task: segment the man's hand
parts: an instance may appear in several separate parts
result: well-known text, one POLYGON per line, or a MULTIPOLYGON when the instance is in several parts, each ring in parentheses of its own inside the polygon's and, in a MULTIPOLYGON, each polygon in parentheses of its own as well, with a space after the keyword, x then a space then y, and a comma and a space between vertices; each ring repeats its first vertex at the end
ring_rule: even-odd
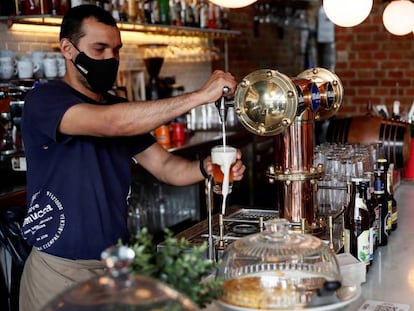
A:
POLYGON ((233 95, 237 86, 237 83, 233 75, 228 72, 224 72, 217 69, 197 92, 202 99, 202 103, 211 103, 216 101, 223 95, 223 91, 224 87, 228 87, 229 91, 226 95, 233 95))
MULTIPOLYGON (((240 150, 238 148, 236 158, 236 162, 232 168, 233 176, 233 180, 235 181, 239 181, 243 179, 246 168, 241 159, 242 158, 242 154, 240 150)), ((209 175, 212 175, 212 165, 211 156, 209 156, 205 158, 204 162, 204 166, 206 170, 209 175)))

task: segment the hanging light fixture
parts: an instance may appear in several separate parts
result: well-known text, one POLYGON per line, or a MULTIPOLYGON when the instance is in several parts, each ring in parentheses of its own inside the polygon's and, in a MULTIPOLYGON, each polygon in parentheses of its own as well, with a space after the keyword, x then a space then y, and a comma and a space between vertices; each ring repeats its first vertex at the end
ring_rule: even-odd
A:
POLYGON ((335 24, 342 27, 350 27, 355 26, 363 22, 367 17, 370 13, 373 5, 373 0, 323 0, 323 7, 328 18, 335 24))
POLYGON ((208 0, 212 3, 222 7, 229 8, 239 8, 247 6, 257 1, 258 0, 208 0))
POLYGON ((383 14, 383 23, 386 29, 392 34, 400 36, 405 35, 411 33, 414 29, 414 3, 408 0, 397 0, 395 1, 391 1, 385 8, 383 14))

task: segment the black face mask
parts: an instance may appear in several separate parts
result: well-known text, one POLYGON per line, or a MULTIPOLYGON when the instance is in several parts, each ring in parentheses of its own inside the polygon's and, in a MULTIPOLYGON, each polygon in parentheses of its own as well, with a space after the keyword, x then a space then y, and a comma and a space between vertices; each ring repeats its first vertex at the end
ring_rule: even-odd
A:
POLYGON ((77 56, 74 61, 74 64, 80 73, 84 76, 94 92, 101 93, 105 92, 111 89, 115 82, 117 75, 119 64, 119 62, 116 58, 102 59, 99 60, 91 58, 83 52, 79 52, 77 56))

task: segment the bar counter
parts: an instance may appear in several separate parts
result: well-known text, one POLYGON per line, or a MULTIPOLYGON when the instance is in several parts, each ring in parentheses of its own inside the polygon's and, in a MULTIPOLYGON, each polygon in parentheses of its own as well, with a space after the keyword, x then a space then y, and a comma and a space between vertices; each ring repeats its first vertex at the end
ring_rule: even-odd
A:
MULTIPOLYGON (((383 301, 398 304, 402 304, 410 306, 410 310, 414 310, 414 181, 402 180, 396 191, 395 196, 398 206, 398 228, 393 232, 389 238, 388 245, 378 248, 376 253, 376 257, 366 276, 366 282, 361 285, 361 296, 345 308, 345 311, 350 311, 365 310, 367 309, 360 309, 366 300, 383 301)), ((219 307, 214 304, 212 304, 203 311, 222 311, 219 307)), ((401 309, 383 308, 374 310, 389 311, 393 310, 398 311, 401 309)), ((329 310, 324 307, 323 310, 329 310)))

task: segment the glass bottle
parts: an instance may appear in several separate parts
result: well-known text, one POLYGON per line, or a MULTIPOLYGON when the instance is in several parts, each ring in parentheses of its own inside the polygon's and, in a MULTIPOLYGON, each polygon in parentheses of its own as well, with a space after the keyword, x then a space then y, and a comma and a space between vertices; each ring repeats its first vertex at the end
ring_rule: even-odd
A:
POLYGON ((388 236, 391 234, 392 222, 392 199, 388 191, 389 187, 388 186, 388 170, 389 168, 387 159, 383 158, 378 158, 377 161, 377 169, 381 171, 381 179, 383 180, 384 194, 386 201, 387 199, 388 213, 388 217, 387 228, 386 228, 388 236))
POLYGON ((354 183, 349 183, 348 186, 348 193, 350 193, 348 204, 347 208, 345 212, 344 223, 344 252, 347 253, 352 253, 352 249, 355 249, 355 246, 353 245, 354 241, 351 237, 351 233, 353 232, 354 228, 354 218, 355 206, 356 188, 356 184, 354 183))
POLYGON ((181 5, 180 1, 173 0, 169 0, 170 10, 169 8, 170 14, 170 19, 171 25, 182 26, 181 21, 179 18, 180 16, 180 10, 181 12, 180 5, 181 5))
POLYGON ((169 25, 170 23, 170 5, 169 0, 158 0, 159 17, 160 23, 161 24, 165 25, 169 25))
POLYGON ((145 23, 150 24, 152 23, 151 14, 151 0, 144 0, 144 7, 145 23))
POLYGON ((127 19, 130 23, 134 23, 137 21, 138 9, 138 5, 137 0, 128 0, 127 3, 127 19))
POLYGON ((137 18, 136 23, 139 24, 145 24, 146 22, 145 11, 144 6, 145 8, 145 4, 144 0, 138 0, 137 3, 137 18))
POLYGON ((378 242, 378 218, 379 214, 378 210, 378 206, 376 205, 373 193, 373 187, 374 181, 369 178, 364 178, 363 185, 367 187, 365 194, 366 195, 365 199, 369 213, 370 219, 370 264, 372 264, 374 260, 378 242))
POLYGON ((159 24, 160 22, 159 8, 158 4, 158 0, 152 0, 151 3, 151 23, 154 24, 159 24))
POLYGON ((200 21, 200 28, 207 28, 208 24, 208 19, 209 7, 208 3, 204 0, 201 0, 201 2, 199 7, 200 13, 199 11, 200 21))
POLYGON ((375 173, 374 194, 375 199, 375 203, 378 209, 378 246, 383 246, 387 245, 388 241, 388 234, 387 230, 389 214, 388 211, 388 203, 385 197, 384 184, 382 177, 382 171, 376 169, 375 173))
POLYGON ((357 192, 355 200, 355 210, 354 214, 355 220, 355 235, 357 248, 355 254, 353 254, 357 259, 365 264, 368 270, 368 268, 370 261, 370 214, 366 203, 367 189, 366 183, 362 179, 358 178, 354 178, 353 180, 357 185, 357 192))
POLYGON ((348 252, 368 267, 370 260, 370 252, 369 237, 370 233, 369 222, 369 214, 367 206, 365 202, 366 187, 362 186, 362 178, 352 178, 351 183, 351 196, 345 221, 345 235, 344 248, 345 252, 348 252))
POLYGON ((215 6, 213 3, 209 3, 208 6, 208 15, 207 28, 211 29, 215 29, 217 28, 216 19, 216 13, 215 6))

